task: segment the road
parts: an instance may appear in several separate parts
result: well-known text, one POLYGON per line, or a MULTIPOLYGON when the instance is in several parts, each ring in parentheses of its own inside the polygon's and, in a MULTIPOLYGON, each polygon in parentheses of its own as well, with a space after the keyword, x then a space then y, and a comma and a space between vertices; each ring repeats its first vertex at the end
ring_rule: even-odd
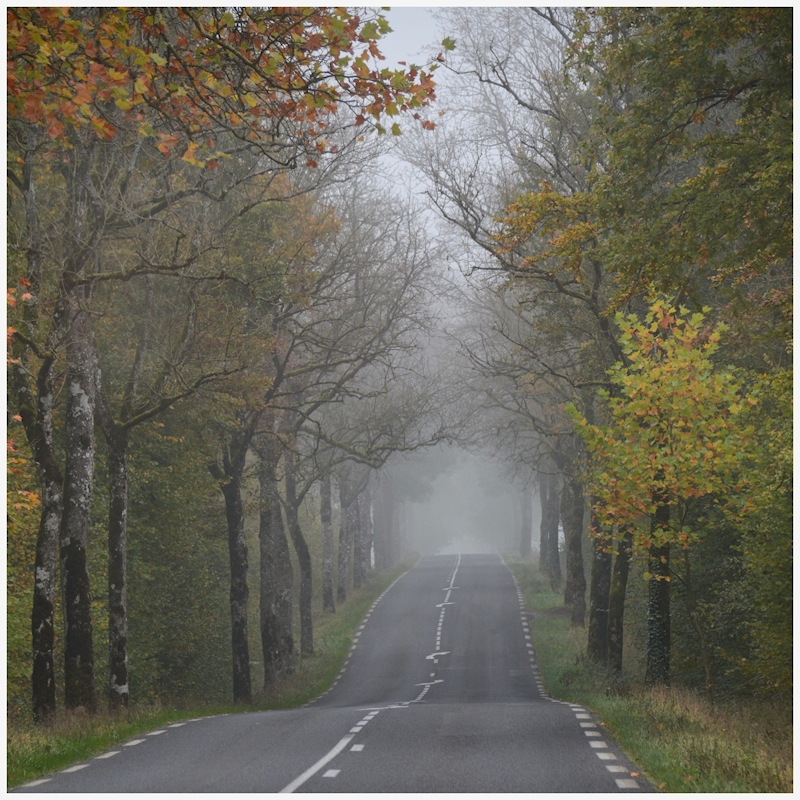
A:
POLYGON ((427 556, 383 593, 362 621, 343 671, 328 692, 304 708, 283 711, 257 712, 202 718, 156 730, 17 791, 48 792, 608 792, 653 791, 586 709, 549 698, 540 682, 523 601, 512 574, 498 555, 427 556))

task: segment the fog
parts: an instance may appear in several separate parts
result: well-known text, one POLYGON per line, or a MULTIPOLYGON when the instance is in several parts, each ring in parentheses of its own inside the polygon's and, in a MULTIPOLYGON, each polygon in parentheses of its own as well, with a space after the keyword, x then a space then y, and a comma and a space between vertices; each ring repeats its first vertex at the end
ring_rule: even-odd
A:
MULTIPOLYGON (((438 448, 405 463, 420 488, 407 499, 404 526, 409 547, 423 555, 458 553, 501 553, 518 551, 521 521, 518 496, 521 486, 513 484, 499 465, 486 456, 471 454, 458 448, 438 448)), ((533 497, 533 530, 538 532, 540 517, 538 499, 533 497)), ((534 550, 538 545, 538 535, 532 537, 534 550)))

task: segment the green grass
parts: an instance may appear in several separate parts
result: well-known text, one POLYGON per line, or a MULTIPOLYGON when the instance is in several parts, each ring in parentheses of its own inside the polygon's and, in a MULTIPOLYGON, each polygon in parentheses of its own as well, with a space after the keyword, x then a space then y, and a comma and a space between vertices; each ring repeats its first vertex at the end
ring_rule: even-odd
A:
POLYGON ((647 689, 633 676, 611 682, 607 673, 586 659, 586 630, 571 628, 563 610, 563 597, 549 591, 533 563, 506 558, 523 592, 528 609, 539 612, 530 622, 541 673, 547 690, 553 697, 587 706, 601 719, 601 723, 656 787, 666 792, 791 792, 793 779, 792 718, 791 703, 749 698, 712 705, 698 693, 684 689, 647 689))
POLYGON ((324 613, 315 619, 315 655, 298 661, 295 673, 279 681, 267 691, 258 694, 251 705, 214 705, 173 708, 154 706, 136 706, 119 715, 99 714, 92 716, 83 713, 60 711, 52 721, 39 726, 17 719, 9 719, 7 727, 7 787, 12 788, 92 757, 113 746, 140 734, 172 722, 204 716, 298 707, 316 698, 330 686, 341 668, 352 641, 352 634, 374 600, 401 574, 411 567, 412 563, 405 563, 391 570, 374 575, 339 608, 336 614, 324 613))

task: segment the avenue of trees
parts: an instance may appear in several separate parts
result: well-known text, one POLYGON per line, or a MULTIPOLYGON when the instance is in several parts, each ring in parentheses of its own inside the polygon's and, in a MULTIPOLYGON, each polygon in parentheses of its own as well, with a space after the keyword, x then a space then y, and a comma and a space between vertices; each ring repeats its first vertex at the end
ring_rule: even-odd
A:
POLYGON ((707 690, 789 692, 791 684, 792 19, 783 9, 446 9, 438 16, 448 52, 448 82, 438 101, 447 111, 435 137, 415 136, 405 155, 426 175, 430 199, 463 244, 462 267, 472 276, 457 340, 469 365, 465 380, 485 406, 480 438, 524 485, 536 487, 542 507, 538 563, 553 587, 562 589, 573 624, 588 627, 588 657, 621 677, 626 630, 650 685, 678 680, 707 690))
POLYGON ((430 72, 413 67, 398 71, 381 68, 376 42, 387 26, 380 15, 329 9, 227 10, 17 9, 8 13, 9 203, 10 574, 12 617, 23 591, 28 594, 32 665, 12 625, 13 672, 31 673, 32 714, 39 720, 52 715, 59 695, 67 708, 96 709, 102 683, 111 708, 126 707, 132 691, 220 693, 219 660, 218 587, 227 581, 233 700, 249 701, 253 695, 245 503, 258 496, 258 621, 265 684, 293 668, 293 582, 299 584, 300 655, 313 654, 311 556, 301 508, 312 496, 320 508, 325 545, 324 604, 333 611, 333 581, 340 600, 372 569, 372 537, 384 567, 400 558, 391 492, 384 487, 378 533, 372 530, 370 507, 378 486, 373 475, 394 451, 412 449, 445 436, 447 425, 418 349, 431 317, 427 299, 436 295, 435 254, 414 221, 413 209, 393 209, 377 195, 366 165, 381 147, 374 137, 402 113, 411 126, 434 97, 430 72), (337 567, 332 558, 331 482, 342 508, 337 567), (207 630, 218 637, 208 653, 207 630), (219 562, 221 541, 229 563, 219 562), (104 638, 108 654, 95 652, 104 638))
POLYGON ((536 553, 543 576, 563 597, 573 625, 587 627, 588 656, 617 681, 639 652, 648 684, 678 681, 713 692, 790 692, 792 671, 792 13, 784 8, 601 9, 453 8, 438 12, 444 50, 433 67, 383 68, 378 44, 388 25, 378 12, 338 9, 19 9, 8 11, 8 706, 39 721, 64 708, 124 708, 137 701, 180 698, 249 701, 315 651, 314 614, 331 612, 375 570, 395 565, 405 554, 405 505, 431 486, 402 456, 442 442, 456 442, 501 463, 515 491, 521 557, 536 553), (390 142, 424 180, 428 204, 393 193, 375 172, 390 142))

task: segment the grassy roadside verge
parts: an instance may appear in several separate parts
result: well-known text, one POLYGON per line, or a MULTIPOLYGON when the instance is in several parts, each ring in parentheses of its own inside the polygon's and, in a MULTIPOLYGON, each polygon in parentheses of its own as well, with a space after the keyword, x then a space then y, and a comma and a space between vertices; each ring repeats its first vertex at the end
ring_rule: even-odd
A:
POLYGON ((406 562, 391 570, 374 575, 340 607, 335 615, 324 614, 315 619, 315 655, 298 662, 295 673, 278 682, 266 692, 258 695, 252 705, 199 706, 174 708, 154 707, 134 707, 126 713, 114 716, 106 714, 91 716, 61 711, 52 722, 41 726, 9 720, 7 728, 7 787, 12 788, 92 757, 108 748, 135 736, 172 722, 204 716, 298 707, 314 699, 329 687, 340 670, 351 643, 353 633, 373 601, 400 575, 412 566, 414 562, 406 562))
POLYGON ((556 698, 584 705, 598 715, 610 734, 657 788, 667 792, 791 792, 793 776, 792 723, 791 709, 763 699, 713 705, 693 692, 677 688, 648 690, 635 684, 611 688, 606 674, 585 660, 586 631, 570 628, 568 618, 562 614, 563 597, 550 591, 532 563, 511 557, 505 559, 518 580, 528 609, 539 613, 531 619, 532 634, 542 676, 549 693, 556 698))

